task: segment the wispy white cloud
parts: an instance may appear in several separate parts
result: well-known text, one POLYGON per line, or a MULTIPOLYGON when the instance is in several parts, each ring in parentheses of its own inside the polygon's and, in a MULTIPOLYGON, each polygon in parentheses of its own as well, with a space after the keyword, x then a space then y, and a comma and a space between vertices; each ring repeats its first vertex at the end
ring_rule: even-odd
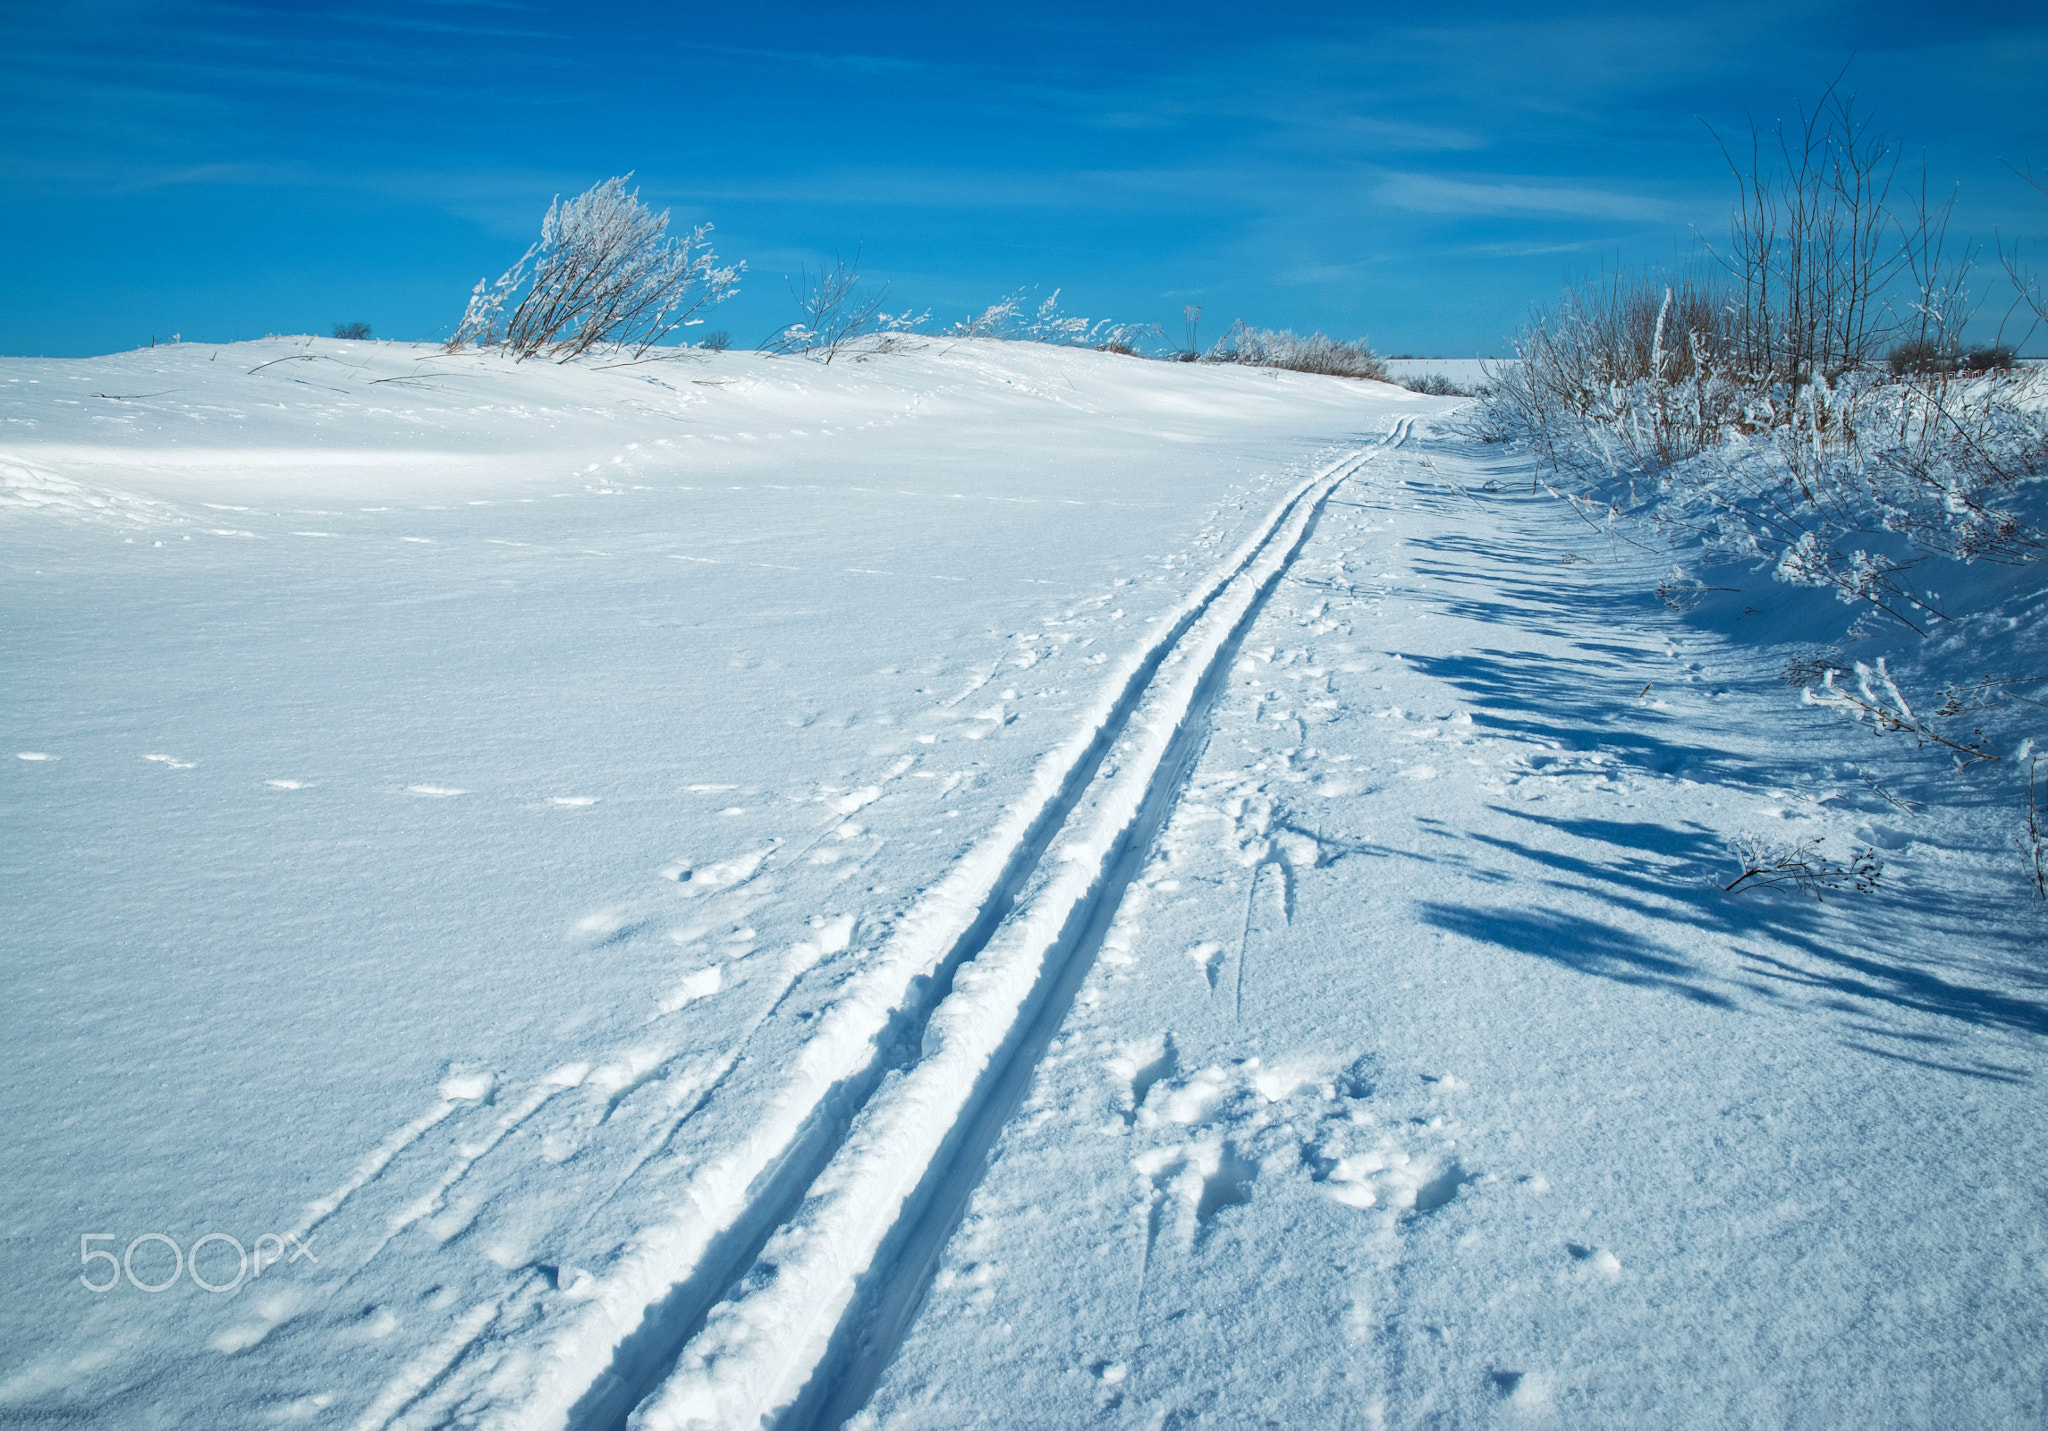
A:
POLYGON ((1597 252, 1613 249, 1620 241, 1618 235, 1597 239, 1586 239, 1566 242, 1488 243, 1457 245, 1446 250, 1448 254, 1504 258, 1526 258, 1557 254, 1597 252))
POLYGON ((1652 194, 1574 184, 1558 184, 1466 179, 1419 173, 1393 173, 1372 186, 1370 193, 1374 201, 1395 208, 1425 213, 1478 215, 1491 214, 1544 214, 1653 223, 1682 223, 1694 215, 1694 208, 1652 194))
POLYGON ((1362 115, 1340 117, 1327 123, 1326 132, 1329 140, 1356 144, 1368 150, 1393 150, 1409 152, 1466 152, 1484 149, 1492 143, 1491 138, 1469 127, 1430 124, 1362 115))

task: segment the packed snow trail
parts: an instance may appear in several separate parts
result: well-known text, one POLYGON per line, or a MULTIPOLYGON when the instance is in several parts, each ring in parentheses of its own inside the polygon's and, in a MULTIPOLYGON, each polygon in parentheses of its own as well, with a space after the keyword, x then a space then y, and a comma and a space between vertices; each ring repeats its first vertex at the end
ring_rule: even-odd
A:
MULTIPOLYGON (((906 1222, 928 1238, 949 1224, 928 1206, 935 1198, 957 1205, 965 1190, 948 1163, 973 1130, 978 1104, 1003 1109, 996 1091, 1017 1086, 1011 1065, 1027 1047, 1033 1011, 1069 972, 1105 893, 1117 889, 1114 865, 1143 809, 1171 799, 1177 766, 1166 758, 1227 646, 1284 571, 1328 494, 1365 459, 1350 457, 1294 493, 1273 516, 1257 544, 1208 590, 1139 700, 1113 732, 1107 766, 1055 833, 1056 864, 1034 869, 999 930, 952 977, 950 990, 921 1033, 922 1054, 864 1110, 794 1222, 767 1245, 763 1267, 711 1319, 680 1370, 635 1424, 660 1429, 702 1422, 742 1425, 783 1413, 808 1386, 822 1404, 834 1390, 828 1354, 842 1323, 873 1337, 875 1327, 853 1306, 858 1292, 894 1319, 907 1315, 921 1286, 922 1259, 898 1252, 898 1264, 880 1267, 879 1291, 857 1286, 906 1222)), ((868 1356, 886 1359, 888 1337, 868 1356)))

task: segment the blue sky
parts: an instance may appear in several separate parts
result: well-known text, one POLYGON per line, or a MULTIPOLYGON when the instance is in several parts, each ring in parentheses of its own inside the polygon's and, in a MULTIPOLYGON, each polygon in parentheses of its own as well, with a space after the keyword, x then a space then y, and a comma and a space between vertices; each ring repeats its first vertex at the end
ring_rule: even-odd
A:
POLYGON ((170 335, 214 342, 365 320, 383 337, 432 338, 448 332, 472 283, 518 256, 551 197, 631 169, 648 201, 717 226, 717 251, 749 265, 743 292, 712 319, 749 346, 790 316, 784 274, 844 251, 899 302, 952 318, 1019 288, 1060 289, 1069 312, 1169 325, 1200 303, 1205 341, 1235 320, 1369 337, 1381 352, 1452 356, 1502 352, 1529 308, 1600 265, 1669 263, 1725 229, 1733 188, 1705 125, 1730 133, 1793 115, 1855 53, 1848 84, 1943 188, 1960 184, 1959 231, 2026 239, 2048 267, 2048 200, 2014 179, 2004 162, 2048 168, 2040 77, 2048 71, 2048 22, 2038 4, 1700 4, 1691 6, 1392 4, 711 5, 444 0, 179 4, 129 0, 0 0, 0 181, 6 200, 0 353, 106 353, 170 335))

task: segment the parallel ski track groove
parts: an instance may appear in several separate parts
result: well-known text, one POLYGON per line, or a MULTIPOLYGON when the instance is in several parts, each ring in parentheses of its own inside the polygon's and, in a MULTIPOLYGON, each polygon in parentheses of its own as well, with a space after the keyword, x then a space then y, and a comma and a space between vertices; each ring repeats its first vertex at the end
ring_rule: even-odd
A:
MULTIPOLYGON (((1097 957, 1129 886, 1141 872, 1211 735, 1210 715, 1250 631, 1287 568, 1285 564, 1265 581, 1206 670, 1136 816, 1113 849, 1099 884, 1074 912, 1055 945, 1044 986, 993 1063, 984 1084, 946 1140, 839 1325, 820 1373, 792 1408, 774 1422, 778 1431, 819 1431, 840 1426, 865 1406, 910 1328, 939 1267, 940 1257, 988 1169, 987 1159, 1002 1129, 1009 1123, 1097 957)), ((1313 534, 1320 514, 1319 501, 1289 554, 1289 562, 1313 534)))
MULTIPOLYGON (((907 1328, 968 1194, 979 1181, 979 1164, 1036 1067, 1158 825, 1169 810, 1205 733, 1207 708, 1244 635, 1308 538, 1323 501, 1377 450, 1402 445, 1413 422, 1403 418, 1376 448, 1358 450, 1315 475, 1280 504, 1259 534, 1189 607, 1131 675, 1110 716, 1009 860, 996 891, 951 950, 899 1041, 915 1047, 952 991, 955 975, 987 947, 1098 779, 1107 755, 1121 742, 1181 642, 1245 577, 1269 559, 1274 542, 1294 527, 1279 558, 1259 580, 1217 647, 1209 653, 1136 809, 1117 835, 1091 891, 1063 923, 1040 985, 1016 1018, 969 1100, 919 1174, 918 1186, 882 1238, 885 1248, 862 1278, 859 1293, 838 1310, 824 1355, 791 1404, 758 1408, 780 1428, 832 1425, 860 1408, 907 1328)), ((834 1133, 788 1161, 748 1210, 751 1233, 720 1262, 721 1276, 691 1282, 721 1288, 760 1258, 842 1156, 888 1071, 886 1055, 873 1059, 849 1099, 839 1100, 834 1133)), ((633 1397, 607 1396, 603 1415, 578 1424, 612 1426, 704 1328, 712 1303, 693 1295, 687 1314, 632 1369, 633 1397)), ((657 1394, 650 1424, 669 1424, 657 1394)))

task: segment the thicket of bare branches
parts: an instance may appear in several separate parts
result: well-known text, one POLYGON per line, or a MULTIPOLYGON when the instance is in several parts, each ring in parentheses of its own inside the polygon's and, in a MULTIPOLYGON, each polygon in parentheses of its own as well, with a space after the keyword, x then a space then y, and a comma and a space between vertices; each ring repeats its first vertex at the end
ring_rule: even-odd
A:
POLYGON ((1917 225, 1900 226, 1890 200, 1902 153, 1873 130, 1851 95, 1842 95, 1839 76, 1817 105, 1767 135, 1753 123, 1745 146, 1737 151, 1715 136, 1737 182, 1739 198, 1726 244, 1714 252, 1730 287, 1727 360, 1746 374, 1797 385, 1864 367, 1904 328, 1924 329, 1950 315, 1940 308, 1906 316, 1887 309, 1886 299, 1899 276, 1910 268, 1935 294, 1948 209, 1930 212, 1923 201, 1917 225))
MULTIPOLYGON (((2039 276, 2025 261, 2019 242, 2015 241, 2009 251, 2001 242, 1998 246, 1999 257, 2016 296, 2007 315, 2008 322, 2015 313, 2025 312, 2030 315, 2029 325, 2023 334, 2013 340, 2014 347, 2024 344, 2042 324, 2048 324, 2048 295, 2039 276)), ((2048 177, 2036 177, 2030 163, 2023 169, 2014 167, 2013 173, 2043 197, 2048 197, 2048 177)), ((2005 335, 2001 324, 2001 343, 2005 335)))
POLYGON ((1240 321, 1204 357, 1204 361, 1239 364, 1345 377, 1385 380, 1389 369, 1363 339, 1348 342, 1332 339, 1319 332, 1304 336, 1288 330, 1255 329, 1240 321))
POLYGON ((1521 361, 1492 373, 1491 420, 1528 436, 1542 463, 1574 499, 1605 517, 1640 514, 1676 543, 1697 543, 1707 555, 1762 560, 1783 580, 1818 586, 1921 633, 1947 617, 1914 574, 1928 558, 2030 562, 2048 540, 2023 514, 2019 489, 2048 468, 2041 374, 2010 369, 2009 349, 1964 350, 1973 254, 1949 244, 1949 205, 1929 202, 1924 180, 1905 208, 1893 203, 1897 150, 1875 135, 1854 102, 1831 89, 1821 106, 1768 136, 1754 128, 1744 152, 1729 159, 1741 187, 1729 238, 1710 265, 1662 280, 1618 272, 1568 292, 1556 311, 1538 314, 1519 342, 1521 361))
POLYGON ((654 213, 625 187, 629 175, 611 178, 566 202, 557 197, 546 212, 540 238, 495 283, 479 280, 460 324, 446 346, 449 353, 471 344, 501 350, 520 360, 539 355, 563 363, 593 351, 623 352, 636 359, 736 291, 744 263, 721 267, 706 241, 713 225, 701 224, 679 236, 669 236, 669 212, 654 213))
POLYGON ((1164 335, 1158 324, 1095 320, 1065 313, 1059 306, 1059 289, 1034 305, 1023 292, 1014 293, 946 330, 946 336, 996 338, 1011 341, 1027 341, 1137 355, 1141 344, 1164 335))
POLYGON ((880 310, 887 295, 887 285, 876 291, 863 291, 857 256, 851 263, 839 256, 829 269, 822 265, 815 274, 805 267, 789 286, 800 316, 764 340, 759 351, 776 354, 803 354, 819 358, 828 365, 836 358, 857 348, 863 355, 889 350, 913 333, 929 315, 892 315, 880 310))

